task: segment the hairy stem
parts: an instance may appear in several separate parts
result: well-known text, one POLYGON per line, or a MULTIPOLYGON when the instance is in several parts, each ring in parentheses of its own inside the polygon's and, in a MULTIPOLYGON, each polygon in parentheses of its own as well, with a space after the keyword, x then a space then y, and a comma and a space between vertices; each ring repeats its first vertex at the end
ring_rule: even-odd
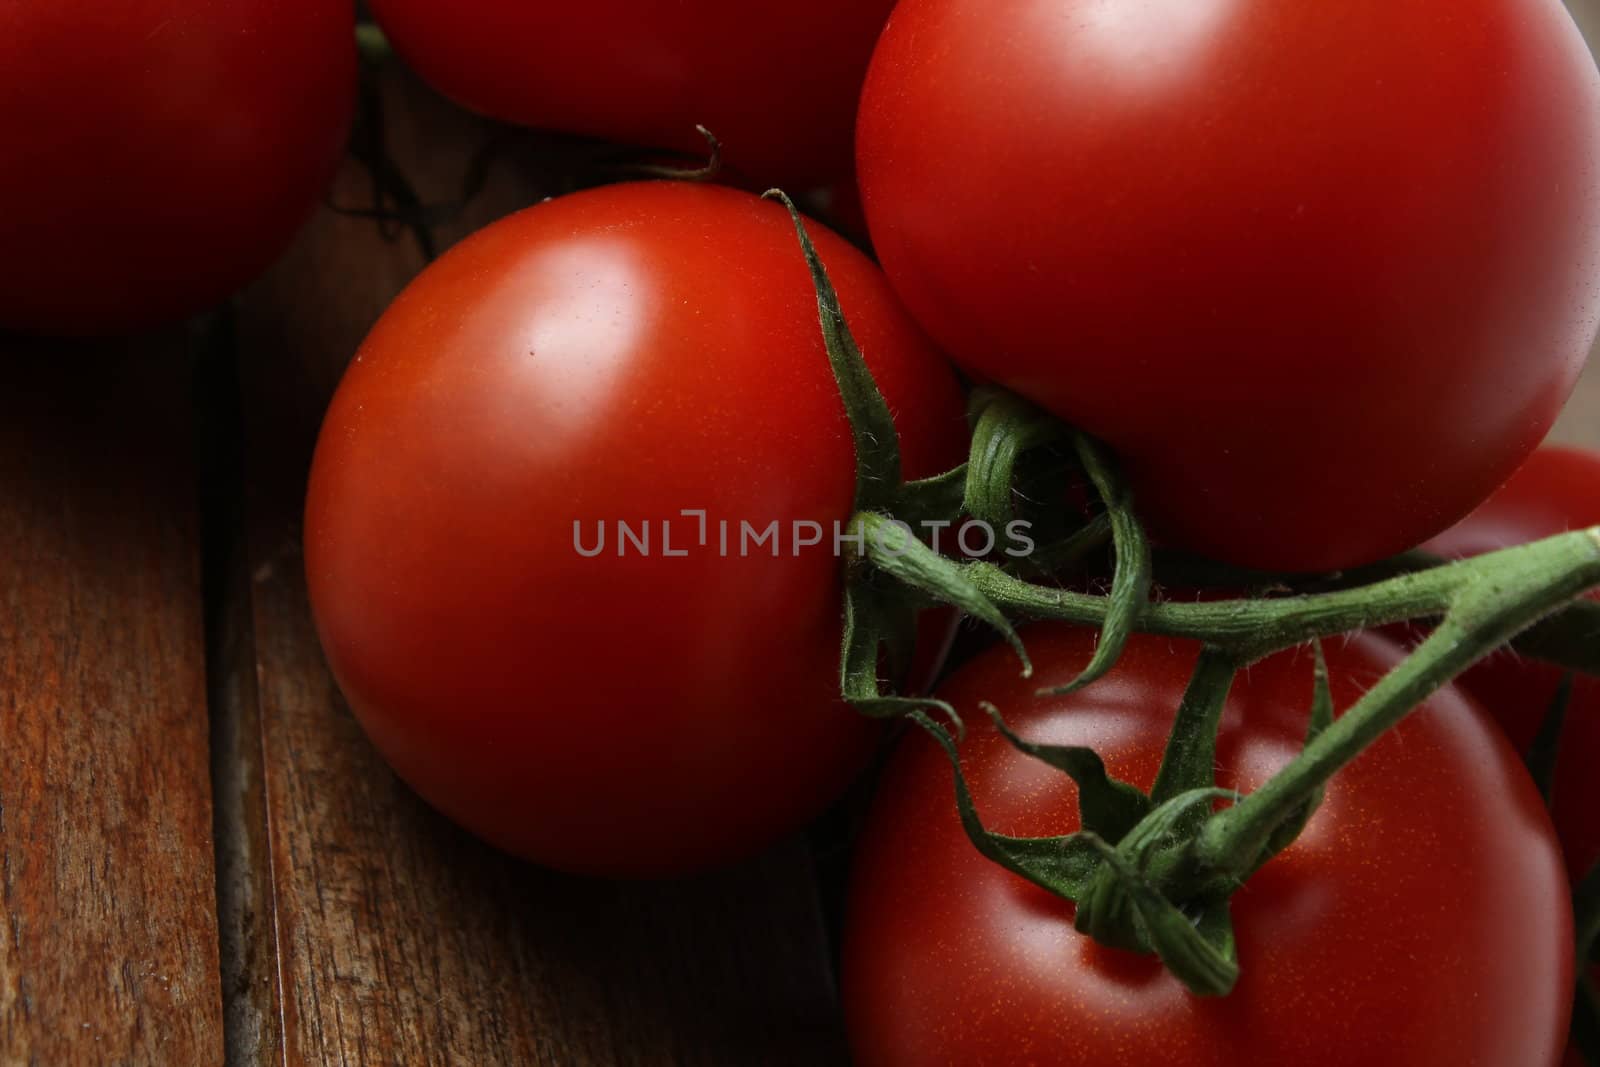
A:
MULTIPOLYGON (((1570 594, 1550 593, 1519 631, 1600 582, 1600 528, 1592 528, 1418 572, 1405 574, 1365 587, 1276 599, 1246 599, 1199 603, 1151 603, 1139 613, 1134 628, 1150 634, 1194 639, 1235 653, 1245 662, 1310 640, 1403 621, 1448 614, 1468 589, 1494 588, 1500 596, 1526 598, 1531 589, 1548 589, 1552 575, 1565 579, 1558 588, 1572 590, 1570 594)), ((1111 606, 1105 597, 1037 586, 1011 575, 993 564, 978 562, 965 565, 966 579, 998 608, 1022 617, 1063 620, 1089 626, 1103 626, 1111 606)), ((1599 647, 1589 653, 1589 670, 1600 671, 1599 647)))
MULTIPOLYGON (((1469 561, 1416 577, 1449 577, 1446 617, 1420 647, 1380 681, 1332 725, 1315 738, 1292 763, 1234 807, 1212 817, 1194 845, 1201 870, 1238 878, 1247 874, 1276 828, 1296 814, 1332 777, 1437 690, 1470 665, 1571 598, 1600 582, 1600 530, 1592 529, 1469 561)), ((1379 603, 1381 586, 1368 591, 1379 603)), ((1276 632, 1293 632, 1292 624, 1276 632)))

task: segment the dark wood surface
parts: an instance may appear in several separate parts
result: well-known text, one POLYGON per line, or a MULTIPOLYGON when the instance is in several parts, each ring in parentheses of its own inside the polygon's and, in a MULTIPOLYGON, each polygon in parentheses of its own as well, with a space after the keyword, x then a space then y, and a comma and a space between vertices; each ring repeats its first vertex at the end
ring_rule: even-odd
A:
MULTIPOLYGON (((275 989, 251 985, 235 1031, 239 1049, 281 1050, 287 1062, 442 1064, 829 1064, 844 1058, 809 859, 798 842, 730 873, 669 885, 627 886, 565 879, 501 857, 443 822, 401 786, 366 743, 325 668, 309 619, 299 553, 303 483, 319 418, 346 363, 375 318, 423 262, 414 241, 386 242, 371 221, 323 212, 288 257, 242 300, 237 320, 238 375, 244 418, 241 550, 230 565, 230 595, 247 598, 248 612, 232 608, 233 670, 254 666, 256 688, 230 687, 232 737, 259 750, 231 758, 257 777, 240 780, 245 817, 226 851, 240 863, 240 906, 228 915, 250 959, 276 960, 275 989), (264 1024, 281 1010, 281 1036, 264 1024)), ((486 131, 409 81, 391 81, 384 102, 393 154, 428 200, 451 198, 486 131)), ((506 162, 463 220, 439 232, 445 241, 541 196, 546 180, 506 162)), ((333 196, 347 205, 369 196, 366 173, 352 163, 340 177, 333 196)))
POLYGON ((191 433, 191 371, 186 342, 180 337, 135 345, 67 346, 0 341, 0 905, 0 1064, 218 1063, 223 1050, 212 837, 195 473, 191 433))
MULTIPOLYGON (((362 335, 425 261, 413 239, 387 240, 374 221, 323 209, 281 263, 226 311, 164 339, 89 347, 0 340, 0 912, 0 1064, 119 1064, 820 1065, 845 1058, 811 855, 799 840, 736 869, 674 884, 620 885, 559 877, 494 853, 436 816, 397 781, 364 739, 325 668, 307 609, 298 544, 303 485, 321 412, 362 335)), ((389 150, 428 200, 451 200, 489 130, 398 74, 383 83, 389 150)), ((507 154, 466 216, 438 230, 441 245, 550 191, 583 147, 552 141, 534 164, 507 154)), ((369 174, 348 162, 331 197, 349 207, 371 203, 369 174)))

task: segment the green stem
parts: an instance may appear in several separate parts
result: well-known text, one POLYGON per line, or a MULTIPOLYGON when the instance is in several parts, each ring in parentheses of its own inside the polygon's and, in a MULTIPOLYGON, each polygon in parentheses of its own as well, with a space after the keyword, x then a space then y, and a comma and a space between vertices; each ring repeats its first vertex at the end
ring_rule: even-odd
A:
MULTIPOLYGON (((1446 617, 1416 651, 1375 685, 1352 708, 1307 745, 1298 758, 1237 805, 1212 817, 1195 842, 1194 853, 1202 872, 1236 878, 1247 875, 1276 829, 1299 811, 1342 769, 1431 695, 1472 664, 1565 602, 1600 582, 1600 529, 1591 529, 1397 580, 1406 595, 1396 601, 1410 600, 1417 578, 1449 579, 1444 588, 1446 617)), ((1294 626, 1286 624, 1277 633, 1291 632, 1294 626)))
MULTIPOLYGON (((1502 596, 1526 598, 1531 589, 1546 590, 1553 575, 1572 586, 1572 598, 1600 582, 1600 528, 1593 528, 1393 578, 1368 587, 1278 599, 1149 604, 1140 612, 1134 628, 1144 633, 1197 640, 1233 652, 1246 662, 1307 641, 1418 618, 1441 616, 1450 611, 1467 590, 1490 586, 1502 596)), ((999 609, 1028 618, 1063 620, 1087 626, 1103 626, 1111 607, 1107 598, 1034 585, 984 561, 965 565, 965 579, 999 609)), ((1561 602, 1546 592, 1541 608, 1528 622, 1536 621, 1561 602)))
MULTIPOLYGON (((1189 587, 1222 588, 1250 591, 1269 591, 1280 594, 1322 592, 1366 586, 1400 575, 1436 568, 1449 563, 1445 558, 1417 549, 1365 567, 1329 575, 1282 574, 1247 570, 1164 549, 1156 553, 1156 577, 1162 584, 1189 587)), ((1512 645, 1519 654, 1542 660, 1569 671, 1600 675, 1600 602, 1578 600, 1517 637, 1512 645)))
POLYGON ((1202 649, 1198 663, 1180 704, 1164 757, 1150 794, 1151 803, 1162 805, 1185 792, 1214 786, 1216 762, 1216 742, 1227 699, 1238 669, 1236 661, 1230 654, 1207 647, 1202 649))
POLYGON ((813 281, 824 345, 852 434, 856 464, 855 507, 858 511, 885 508, 897 502, 902 486, 902 468, 898 436, 889 405, 881 393, 844 316, 837 293, 797 207, 781 189, 771 189, 762 198, 776 200, 787 210, 813 281))

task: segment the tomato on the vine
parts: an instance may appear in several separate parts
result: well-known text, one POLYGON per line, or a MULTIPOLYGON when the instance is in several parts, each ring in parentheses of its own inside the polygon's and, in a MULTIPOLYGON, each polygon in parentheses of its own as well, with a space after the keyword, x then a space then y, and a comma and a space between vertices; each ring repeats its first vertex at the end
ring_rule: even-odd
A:
MULTIPOLYGON (((1573 929, 1566 881, 1548 817, 1517 755, 1480 711, 1447 687, 1338 775, 1302 837, 1254 876, 1232 899, 1241 975, 1236 991, 1220 1000, 1195 998, 1157 960, 1102 947, 1074 930, 1072 906, 980 856, 961 829, 946 757, 926 736, 908 735, 889 764, 858 848, 844 949, 843 987, 852 1045, 861 1065, 1024 1063, 1062 1067, 1228 1067, 1285 1063, 1303 1067, 1554 1067, 1565 1046, 1573 970, 1573 929)), ((1009 746, 979 711, 979 701, 993 702, 1030 741, 1094 747, 1115 777, 1149 789, 1199 648, 1191 643, 1138 635, 1109 676, 1071 697, 1035 698, 1037 689, 1070 681, 1094 652, 1094 632, 1050 625, 1023 633, 1038 673, 1021 679, 1010 651, 997 648, 966 665, 940 690, 970 725, 961 752, 979 813, 994 832, 1035 837, 1071 833, 1079 827, 1075 788, 1065 776, 1009 746)), ((1217 753, 1219 786, 1252 790, 1300 751, 1309 724, 1314 658, 1302 649, 1273 657, 1239 674, 1226 710, 1217 753)), ((1398 647, 1373 635, 1325 646, 1336 707, 1346 708, 1398 660, 1398 647)))
MULTIPOLYGON (((861 766, 875 732, 840 700, 841 577, 832 524, 850 519, 856 474, 852 437, 823 344, 816 293, 785 209, 729 188, 644 182, 602 188, 538 205, 487 228, 444 256, 405 291, 374 328, 337 392, 320 437, 306 508, 306 562, 313 609, 330 664, 359 719, 400 775, 448 816, 505 849, 558 869, 625 876, 683 871, 751 852, 814 817, 861 766), (779 543, 746 540, 742 523, 760 535, 777 522, 779 543)), ((958 464, 967 433, 962 398, 953 373, 898 304, 877 267, 837 236, 812 227, 855 334, 895 415, 908 476, 925 476, 958 464)))
MULTIPOLYGON (((1569 448, 1546 448, 1536 452, 1500 491, 1462 522, 1425 546, 1449 558, 1470 556, 1600 524, 1600 454, 1569 448)), ((1576 674, 1573 683, 1557 761, 1552 800, 1554 819, 1574 882, 1579 881, 1600 862, 1600 677, 1576 674)), ((1555 700, 1564 674, 1558 667, 1522 658, 1510 650, 1501 650, 1462 676, 1459 682, 1495 716, 1520 751, 1530 751, 1555 700)))
POLYGON ((0 282, 0 329, 71 335, 124 333, 165 324, 218 303, 270 264, 311 212, 341 157, 355 101, 354 13, 350 0, 120 0, 110 4, 37 2, 0 5, 0 282))
POLYGON ((1415 546, 1461 518, 1510 475, 1546 434, 1589 352, 1600 316, 1600 74, 1560 0, 1013 0, 903 0, 891 16, 866 79, 858 132, 858 170, 873 242, 896 289, 929 332, 958 362, 1108 441, 1123 455, 1144 515, 1167 541, 1224 560, 1273 570, 1318 571, 1366 563, 1415 546))
POLYGON ((808 186, 848 175, 857 103, 867 63, 894 0, 811 0, 801 9, 746 0, 590 0, 584 3, 536 4, 521 0, 460 0, 447 6, 432 0, 372 0, 373 12, 400 55, 437 89, 466 106, 507 122, 703 154, 697 124, 709 129, 722 140, 728 164, 757 181, 808 186))

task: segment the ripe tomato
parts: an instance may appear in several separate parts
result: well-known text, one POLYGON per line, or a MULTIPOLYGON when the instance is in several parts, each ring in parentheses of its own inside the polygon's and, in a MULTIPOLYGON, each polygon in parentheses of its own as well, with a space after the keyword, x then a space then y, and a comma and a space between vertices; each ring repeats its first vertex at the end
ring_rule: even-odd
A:
POLYGON ((908 307, 957 361, 1109 441, 1124 457, 1146 515, 1165 540, 1217 558, 1270 569, 1323 570, 1369 562, 1423 542, 1478 505, 1538 445, 1567 395, 1595 337, 1600 307, 1600 75, 1560 0, 1354 0, 1332 3, 1232 0, 904 0, 894 11, 868 75, 859 123, 859 176, 875 248, 908 307))
MULTIPOLYGON (((843 982, 852 1046, 861 1065, 1023 1063, 1061 1067, 1234 1067, 1239 1064, 1361 1067, 1554 1067, 1565 1044, 1573 976, 1571 904, 1549 820, 1520 762, 1497 730, 1455 691, 1446 689, 1338 776, 1302 839, 1261 870, 1232 901, 1243 978, 1227 999, 1194 998, 1156 960, 1101 947, 1073 930, 1073 907, 981 857, 959 827, 945 755, 926 737, 909 736, 891 761, 858 848, 845 943, 843 982)), ((1025 681, 998 648, 966 665, 943 688, 973 729, 961 750, 979 811, 992 831, 1035 837, 1077 830, 1076 790, 1065 777, 1009 747, 976 708, 980 699, 995 702, 1030 740, 1095 747, 1114 776, 1149 789, 1198 649, 1188 643, 1136 636, 1114 673, 1076 696, 1039 701, 1033 691, 1074 678, 1094 650, 1093 632, 1040 626, 1024 634, 1039 675, 1025 681)), ((1220 784, 1251 790, 1291 758, 1303 743, 1313 688, 1311 655, 1288 652, 1241 673, 1226 713, 1218 754, 1220 784)), ((1396 646, 1370 636, 1326 646, 1336 706, 1346 708, 1397 659, 1396 646)))
POLYGON ((537 4, 521 0, 462 0, 447 6, 431 0, 374 0, 370 7, 397 50, 428 82, 467 107, 504 121, 704 155, 705 145, 694 127, 702 124, 722 139, 728 164, 759 181, 814 185, 848 175, 856 108, 867 63, 894 0, 810 0, 801 13, 780 5, 734 0, 589 0, 585 3, 537 4))
MULTIPOLYGON (((1537 451, 1501 490, 1465 520, 1426 547, 1450 558, 1469 556, 1600 524, 1600 454, 1564 448, 1548 448, 1537 451)), ((1552 801, 1555 822, 1574 882, 1582 879, 1600 860, 1600 755, 1600 677, 1576 675, 1559 753, 1552 801)), ((1558 691, 1564 672, 1550 665, 1522 659, 1509 650, 1497 653, 1464 675, 1460 683, 1496 717, 1521 752, 1529 751, 1558 691)))
MULTIPOLYGON (((551 201, 493 225, 450 252, 407 289, 372 331, 336 395, 319 440, 306 510, 306 558, 313 608, 330 664, 358 717, 401 776, 449 816, 501 847, 555 868, 623 876, 684 871, 753 850, 813 818, 859 767, 874 732, 837 698, 842 582, 830 524, 850 518, 855 466, 846 417, 823 348, 813 287, 785 210, 727 188, 647 183, 604 188, 551 201), (760 529, 782 524, 780 559, 765 545, 744 556, 740 522, 760 529), (653 527, 651 555, 619 540, 619 521, 653 527), (820 523, 824 545, 794 553, 793 522, 820 523), (575 523, 588 550, 605 522, 611 537, 595 559, 576 552, 575 523), (719 520, 733 523, 726 558, 720 550, 719 520), (707 512, 706 537, 683 509, 707 512)), ((965 440, 964 404, 953 374, 901 309, 876 267, 841 239, 818 228, 815 237, 863 350, 897 416, 908 474, 925 476, 958 463, 965 440)))
POLYGON ((127 0, 99 4, 78 1, 0 4, 0 205, 0 327, 49 334, 113 334, 160 325, 215 305, 266 267, 284 248, 321 195, 342 153, 355 97, 354 15, 350 0, 127 0))

